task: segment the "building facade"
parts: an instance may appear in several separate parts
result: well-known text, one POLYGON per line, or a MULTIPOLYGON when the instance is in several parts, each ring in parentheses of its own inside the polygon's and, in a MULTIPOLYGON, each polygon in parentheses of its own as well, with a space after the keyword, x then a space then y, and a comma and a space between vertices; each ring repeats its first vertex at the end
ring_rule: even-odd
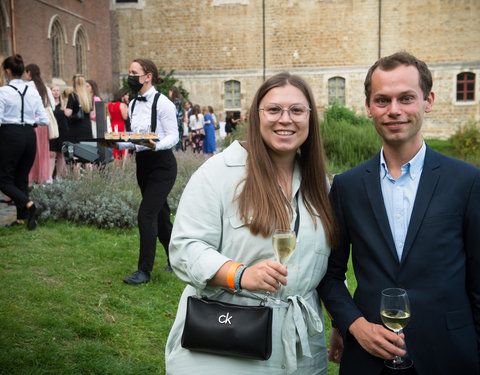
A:
POLYGON ((87 79, 92 79, 97 82, 101 93, 110 93, 116 84, 118 88, 118 75, 113 80, 110 17, 109 4, 107 0, 96 1, 90 0, 0 0, 0 59, 18 52, 23 57, 25 64, 34 63, 40 67, 42 78, 49 85, 57 84, 63 87, 72 85, 72 78, 75 73, 83 73, 87 79))
POLYGON ((321 111, 335 100, 360 113, 365 113, 364 106, 363 81, 369 66, 382 56, 405 50, 426 61, 433 73, 436 98, 433 112, 427 115, 424 130, 425 136, 444 137, 453 132, 458 125, 480 118, 479 91, 478 79, 480 70, 480 0, 318 0, 185 0, 180 2, 172 0, 110 0, 113 20, 119 76, 126 76, 131 61, 137 57, 148 57, 166 71, 175 69, 175 76, 189 92, 191 101, 202 105, 213 105, 215 112, 223 116, 226 111, 247 112, 255 91, 265 78, 284 70, 301 75, 312 85, 318 107, 321 111))

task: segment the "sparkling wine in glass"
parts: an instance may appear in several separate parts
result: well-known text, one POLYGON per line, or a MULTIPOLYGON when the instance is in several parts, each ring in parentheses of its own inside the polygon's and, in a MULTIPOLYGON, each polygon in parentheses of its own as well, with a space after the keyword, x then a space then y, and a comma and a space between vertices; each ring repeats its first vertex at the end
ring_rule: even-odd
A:
POLYGON ((280 230, 276 229, 274 233, 272 239, 272 244, 274 252, 278 261, 282 264, 286 264, 293 253, 295 249, 296 245, 296 236, 294 231, 288 230, 280 230))
MULTIPOLYGON (((410 319, 410 308, 408 296, 406 290, 399 288, 390 288, 382 290, 381 299, 380 313, 383 324, 398 335, 407 325, 410 319)), ((409 368, 412 366, 412 361, 408 358, 396 356, 396 358, 392 360, 385 360, 384 362, 386 367, 393 370, 401 370, 409 368)))
MULTIPOLYGON (((296 237, 295 232, 289 229, 282 230, 276 229, 272 237, 272 245, 277 261, 284 265, 286 264, 293 253, 295 249, 296 245, 296 237)), ((278 304, 281 300, 277 297, 276 301, 278 304)))

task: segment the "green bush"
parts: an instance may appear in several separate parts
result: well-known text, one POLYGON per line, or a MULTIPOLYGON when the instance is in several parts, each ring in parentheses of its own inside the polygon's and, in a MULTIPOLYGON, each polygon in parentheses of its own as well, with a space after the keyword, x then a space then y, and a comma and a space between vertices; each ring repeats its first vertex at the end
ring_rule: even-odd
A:
POLYGON ((338 173, 349 169, 367 160, 376 154, 381 149, 381 140, 376 131, 371 120, 364 116, 359 116, 349 109, 337 105, 333 105, 324 111, 324 119, 320 123, 325 151, 327 158, 329 172, 334 173, 338 173))
POLYGON ((223 148, 226 148, 236 140, 237 140, 241 141, 246 140, 247 134, 247 130, 248 126, 246 122, 239 122, 235 130, 233 130, 231 134, 223 139, 223 148))
MULTIPOLYGON (((131 228, 137 226, 137 215, 141 197, 136 179, 135 162, 133 158, 123 168, 115 167, 112 163, 103 168, 95 167, 83 170, 79 174, 70 169, 69 177, 53 184, 41 185, 35 185, 31 195, 33 200, 43 206, 45 210, 42 214, 41 219, 66 220, 83 224, 90 224, 102 228, 131 228)), ((178 170, 176 182, 168 198, 168 202, 172 212, 176 211, 182 193, 191 175, 206 159, 201 155, 195 155, 189 152, 179 152, 175 153, 178 166, 178 170)))
POLYGON ((458 127, 454 135, 449 138, 450 143, 454 148, 459 157, 466 161, 470 162, 476 166, 480 166, 480 123, 472 121, 465 125, 458 127))

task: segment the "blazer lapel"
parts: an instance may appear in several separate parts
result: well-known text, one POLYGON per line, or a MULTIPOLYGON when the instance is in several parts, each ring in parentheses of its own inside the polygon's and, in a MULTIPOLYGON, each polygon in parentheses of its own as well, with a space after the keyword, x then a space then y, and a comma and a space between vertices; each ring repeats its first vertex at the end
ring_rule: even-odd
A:
POLYGON ((440 175, 439 170, 440 165, 433 150, 427 146, 424 165, 416 196, 414 206, 412 212, 402 255, 402 262, 405 260, 411 248, 419 229, 426 211, 430 203, 440 175))
POLYGON ((379 169, 380 161, 380 154, 377 154, 376 156, 368 161, 366 167, 366 172, 363 178, 364 183, 368 198, 373 212, 380 229, 380 230, 389 246, 390 251, 396 262, 399 263, 398 257, 395 248, 391 230, 386 212, 383 196, 381 189, 379 169))

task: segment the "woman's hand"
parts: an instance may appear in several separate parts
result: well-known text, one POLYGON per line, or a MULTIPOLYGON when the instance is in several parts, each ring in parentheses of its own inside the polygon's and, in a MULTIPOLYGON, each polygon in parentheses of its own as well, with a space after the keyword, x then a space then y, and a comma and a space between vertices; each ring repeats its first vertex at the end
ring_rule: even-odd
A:
POLYGON ((244 272, 241 279, 241 285, 242 289, 253 290, 265 290, 275 293, 280 287, 280 283, 287 286, 287 276, 288 274, 287 267, 274 260, 264 260, 256 264, 248 267, 247 267, 244 272))

